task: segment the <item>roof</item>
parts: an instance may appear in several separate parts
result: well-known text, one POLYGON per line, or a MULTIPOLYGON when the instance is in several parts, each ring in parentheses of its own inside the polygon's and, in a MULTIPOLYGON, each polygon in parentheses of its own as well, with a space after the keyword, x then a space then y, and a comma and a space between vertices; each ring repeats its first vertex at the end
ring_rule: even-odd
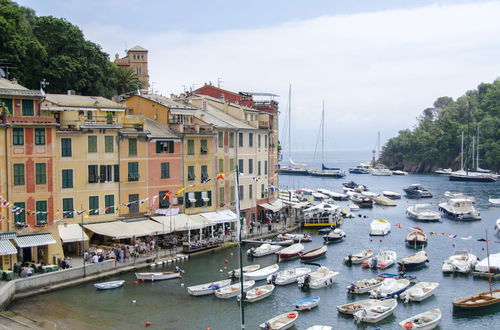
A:
POLYGON ((250 125, 245 122, 234 117, 226 113, 207 103, 206 110, 199 110, 199 113, 205 115, 203 119, 214 125, 215 127, 220 128, 248 129, 255 130, 256 128, 250 125))
POLYGON ((157 139, 179 139, 180 137, 176 134, 171 129, 164 125, 146 116, 142 115, 137 116, 144 120, 144 130, 149 131, 148 137, 152 139, 156 138, 157 139))
POLYGON ((23 96, 43 98, 44 94, 41 90, 31 90, 17 83, 17 81, 13 81, 0 77, 0 96, 23 96))
POLYGON ((129 221, 131 222, 123 221, 116 221, 82 225, 87 229, 93 232, 104 236, 108 236, 114 239, 122 239, 136 237, 140 237, 164 233, 170 233, 169 228, 166 228, 157 222, 147 219, 149 220, 129 221))
POLYGON ((171 99, 158 94, 143 94, 145 95, 140 95, 138 96, 165 106, 169 108, 170 109, 180 109, 194 110, 198 109, 194 107, 193 106, 184 104, 185 103, 175 101, 171 99))
POLYGON ((137 45, 133 47, 128 50, 129 51, 138 51, 147 52, 148 50, 140 46, 137 45))
POLYGON ((70 108, 67 110, 71 110, 75 108, 87 108, 110 109, 117 109, 124 110, 127 108, 125 105, 100 96, 87 96, 79 95, 57 94, 46 94, 46 101, 50 102, 60 107, 70 108))

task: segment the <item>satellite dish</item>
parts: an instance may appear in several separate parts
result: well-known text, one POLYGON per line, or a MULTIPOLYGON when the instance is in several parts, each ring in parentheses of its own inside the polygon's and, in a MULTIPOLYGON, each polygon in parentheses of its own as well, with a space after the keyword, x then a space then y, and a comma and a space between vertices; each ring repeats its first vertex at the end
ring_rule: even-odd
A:
POLYGON ((6 76, 6 71, 5 73, 4 69, 0 68, 0 77, 5 78, 6 76))

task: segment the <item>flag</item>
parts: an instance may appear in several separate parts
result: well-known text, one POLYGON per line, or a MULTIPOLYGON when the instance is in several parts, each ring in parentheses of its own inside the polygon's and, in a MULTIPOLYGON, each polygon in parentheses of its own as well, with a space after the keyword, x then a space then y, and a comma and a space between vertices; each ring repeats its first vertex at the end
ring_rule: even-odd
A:
POLYGON ((133 203, 129 202, 125 204, 126 207, 130 207, 132 204, 133 203))
POLYGON ((201 184, 203 184, 208 183, 211 179, 206 178, 202 178, 201 180, 201 184))
POLYGON ((182 188, 177 191, 176 195, 180 196, 182 193, 186 188, 182 188))
POLYGON ((460 239, 464 240, 468 240, 472 239, 472 236, 468 236, 466 237, 460 237, 460 239))
POLYGON ((225 177, 224 173, 220 173, 216 178, 217 180, 222 179, 226 178, 225 177))
POLYGON ((487 240, 483 238, 481 238, 476 241, 485 242, 490 242, 490 240, 487 240))
POLYGON ((399 223, 397 223, 396 226, 398 228, 403 228, 403 226, 399 223))
POLYGON ((415 230, 423 232, 423 231, 424 230, 419 227, 410 227, 411 229, 415 229, 415 230))
POLYGON ((10 203, 6 200, 0 203, 0 205, 1 207, 6 208, 10 203))
POLYGON ((83 214, 85 211, 86 210, 78 210, 75 212, 79 215, 83 214))
POLYGON ((169 198, 171 194, 170 190, 169 192, 168 190, 167 193, 165 193, 162 199, 162 200, 166 200, 169 199, 169 198))
POLYGON ((269 185, 268 188, 268 190, 275 191, 277 188, 275 186, 271 185, 269 185))

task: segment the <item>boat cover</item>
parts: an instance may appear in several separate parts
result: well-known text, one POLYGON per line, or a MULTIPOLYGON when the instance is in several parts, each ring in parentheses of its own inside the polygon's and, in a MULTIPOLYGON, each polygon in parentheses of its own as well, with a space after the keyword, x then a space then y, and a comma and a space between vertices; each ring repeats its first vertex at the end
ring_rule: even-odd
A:
MULTIPOLYGON (((495 253, 497 254, 491 254, 489 257, 489 263, 491 268, 500 269, 500 253, 495 253)), ((488 258, 485 258, 476 264, 475 269, 476 271, 481 272, 488 272, 488 258)))

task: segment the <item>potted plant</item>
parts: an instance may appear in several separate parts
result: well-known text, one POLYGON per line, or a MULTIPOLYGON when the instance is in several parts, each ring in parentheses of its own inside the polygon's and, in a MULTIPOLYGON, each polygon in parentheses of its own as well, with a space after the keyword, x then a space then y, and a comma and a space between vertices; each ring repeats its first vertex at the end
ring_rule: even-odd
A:
POLYGON ((111 112, 107 112, 106 118, 107 122, 107 124, 112 124, 113 122, 113 113, 111 112))

